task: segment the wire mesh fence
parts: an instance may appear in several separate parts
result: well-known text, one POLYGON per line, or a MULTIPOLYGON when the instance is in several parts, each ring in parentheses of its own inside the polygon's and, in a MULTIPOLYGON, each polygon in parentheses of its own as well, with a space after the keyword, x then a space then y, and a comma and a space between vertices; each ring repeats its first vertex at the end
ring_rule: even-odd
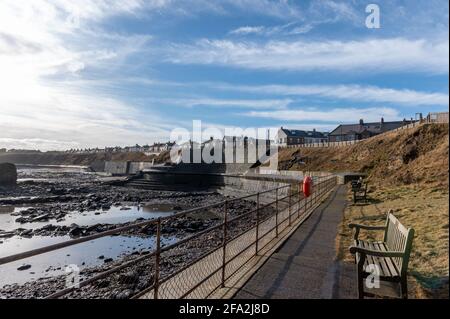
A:
POLYGON ((15 255, 0 258, 0 266, 67 247, 87 242, 108 236, 123 236, 139 234, 146 242, 140 249, 124 257, 120 262, 105 263, 104 267, 83 275, 80 281, 68 284, 67 277, 63 275, 54 279, 60 283, 34 297, 57 298, 141 298, 164 299, 192 298, 199 299, 211 297, 214 292, 223 287, 254 257, 267 247, 282 232, 312 212, 313 208, 333 189, 337 181, 335 176, 316 177, 311 196, 304 198, 300 184, 288 184, 272 189, 181 212, 171 216, 145 221, 15 255), (211 211, 216 217, 203 221, 197 216, 211 211))

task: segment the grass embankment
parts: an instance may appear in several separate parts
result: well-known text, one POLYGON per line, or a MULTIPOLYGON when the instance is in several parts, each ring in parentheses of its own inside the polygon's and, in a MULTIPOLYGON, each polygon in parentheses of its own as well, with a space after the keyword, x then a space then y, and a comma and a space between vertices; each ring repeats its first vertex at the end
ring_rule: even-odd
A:
MULTIPOLYGON (((368 203, 349 204, 345 212, 343 220, 339 227, 338 236, 336 240, 338 259, 353 263, 353 258, 347 248, 353 243, 352 234, 347 225, 351 222, 373 225, 384 225, 386 218, 386 213, 391 209, 404 225, 415 229, 415 235, 412 253, 409 265, 409 297, 414 298, 449 298, 449 223, 448 190, 441 188, 423 188, 417 185, 397 186, 384 187, 380 185, 370 185, 369 199, 368 203)), ((367 239, 382 240, 383 232, 361 230, 360 238, 367 239)), ((348 203, 351 203, 352 197, 349 191, 348 203)))
POLYGON ((310 148, 284 149, 279 152, 279 168, 285 170, 340 172, 365 172, 370 180, 381 181, 386 184, 397 185, 404 185, 421 183, 430 184, 438 184, 442 187, 448 187, 448 124, 431 124, 420 126, 416 128, 397 132, 391 132, 374 137, 353 145, 333 148, 310 148))
MULTIPOLYGON (((336 148, 307 148, 281 150, 279 159, 281 169, 312 171, 346 172, 350 171, 366 173, 369 184, 369 203, 353 205, 349 194, 349 205, 346 210, 344 218, 340 226, 337 240, 338 258, 350 262, 354 262, 347 249, 352 244, 352 237, 347 225, 352 222, 383 225, 388 211, 392 209, 394 213, 405 226, 414 228, 416 232, 409 269, 410 278, 409 293, 411 297, 422 298, 437 298, 449 296, 449 246, 448 169, 448 151, 449 147, 448 125, 423 125, 413 129, 388 133, 366 140, 354 145, 336 148)), ((381 239, 374 232, 366 233, 362 232, 361 237, 381 239)))

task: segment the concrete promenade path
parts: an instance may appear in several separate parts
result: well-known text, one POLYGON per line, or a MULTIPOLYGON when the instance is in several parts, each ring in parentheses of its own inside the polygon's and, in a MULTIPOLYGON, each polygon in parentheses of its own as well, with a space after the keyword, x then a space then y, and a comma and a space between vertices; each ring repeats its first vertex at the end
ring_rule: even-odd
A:
POLYGON ((340 184, 330 195, 294 233, 278 249, 238 292, 234 298, 244 299, 262 298, 266 299, 277 298, 292 299, 345 298, 356 298, 355 275, 355 265, 346 265, 336 260, 336 245, 335 240, 339 224, 342 220, 344 210, 346 206, 346 186, 340 184))

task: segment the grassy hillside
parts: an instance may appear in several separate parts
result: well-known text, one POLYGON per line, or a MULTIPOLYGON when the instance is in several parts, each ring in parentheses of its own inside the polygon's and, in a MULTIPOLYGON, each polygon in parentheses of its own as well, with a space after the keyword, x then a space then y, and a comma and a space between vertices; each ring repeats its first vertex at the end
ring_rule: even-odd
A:
POLYGON ((444 188, 448 188, 448 153, 449 147, 448 124, 426 124, 413 129, 387 133, 361 142, 354 145, 335 148, 314 148, 282 149, 279 154, 279 168, 287 170, 302 170, 340 172, 346 171, 363 172, 368 174, 370 180, 382 181, 387 184, 398 185, 425 183, 444 188))
MULTIPOLYGON (((350 189, 348 205, 336 239, 338 259, 352 263, 353 258, 347 249, 352 243, 352 234, 347 225, 352 222, 373 225, 384 225, 386 214, 391 208, 405 226, 414 228, 416 232, 409 268, 409 296, 415 298, 449 298, 449 245, 448 164, 449 146, 448 125, 428 124, 413 129, 385 134, 366 140, 354 145, 336 148, 283 149, 280 153, 280 169, 340 172, 348 171, 363 172, 368 175, 369 183, 368 202, 352 204, 350 189)), ((382 234, 371 232, 362 232, 361 238, 381 239, 382 234)))

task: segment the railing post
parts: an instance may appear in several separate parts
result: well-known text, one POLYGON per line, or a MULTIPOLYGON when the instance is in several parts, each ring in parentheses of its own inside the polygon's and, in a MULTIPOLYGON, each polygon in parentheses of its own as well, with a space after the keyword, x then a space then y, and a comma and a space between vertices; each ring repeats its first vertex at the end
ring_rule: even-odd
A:
POLYGON ((307 211, 308 207, 308 197, 305 197, 304 209, 304 213, 307 211))
POLYGON ((256 234, 255 251, 255 255, 258 255, 259 247, 259 222, 260 204, 260 194, 258 191, 257 196, 257 202, 256 219, 256 234))
POLYGON ((289 215, 289 226, 291 226, 291 220, 292 204, 292 191, 290 187, 289 189, 289 213, 288 211, 289 215))
POLYGON ((226 200, 224 205, 224 215, 223 234, 222 253, 223 253, 222 264, 222 288, 226 287, 225 286, 225 280, 226 260, 226 255, 227 235, 227 229, 228 209, 228 200, 226 200))
POLYGON ((276 211, 275 220, 276 238, 277 238, 279 233, 278 228, 278 220, 279 208, 278 201, 279 199, 278 192, 279 194, 278 189, 277 187, 276 192, 276 211))
POLYGON ((302 184, 299 184, 298 191, 298 202, 297 206, 298 204, 297 210, 298 218, 300 218, 301 208, 301 190, 302 184))
POLYGON ((158 299, 160 270, 160 259, 161 243, 160 239, 161 235, 161 218, 158 218, 157 222, 156 237, 156 242, 155 263, 155 268, 154 289, 154 299, 158 299))

